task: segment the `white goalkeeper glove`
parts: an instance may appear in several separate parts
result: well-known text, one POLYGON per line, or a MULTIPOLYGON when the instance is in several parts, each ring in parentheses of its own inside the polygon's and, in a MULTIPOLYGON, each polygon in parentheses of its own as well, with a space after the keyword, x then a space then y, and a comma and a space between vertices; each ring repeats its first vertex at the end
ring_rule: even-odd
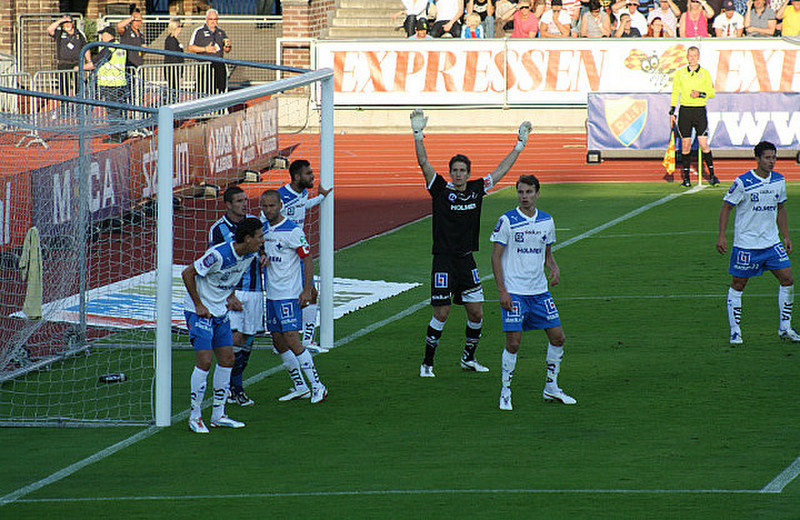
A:
POLYGON ((423 111, 419 109, 415 109, 410 116, 411 124, 415 140, 421 141, 424 137, 423 131, 426 126, 428 118, 425 116, 423 111))
POLYGON ((530 122, 526 121, 520 125, 518 132, 518 141, 513 148, 517 151, 522 151, 527 144, 528 139, 529 135, 532 130, 532 126, 530 122))

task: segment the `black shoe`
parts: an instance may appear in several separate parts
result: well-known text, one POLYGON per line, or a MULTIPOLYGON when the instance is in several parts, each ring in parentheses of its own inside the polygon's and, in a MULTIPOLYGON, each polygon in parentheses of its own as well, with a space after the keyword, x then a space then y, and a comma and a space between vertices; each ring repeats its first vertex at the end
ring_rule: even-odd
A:
POLYGON ((683 187, 687 187, 688 188, 692 187, 692 185, 689 179, 684 179, 681 183, 680 185, 683 187))
POLYGON ((710 182, 711 186, 715 186, 719 184, 720 184, 720 180, 714 175, 712 175, 710 179, 710 182))

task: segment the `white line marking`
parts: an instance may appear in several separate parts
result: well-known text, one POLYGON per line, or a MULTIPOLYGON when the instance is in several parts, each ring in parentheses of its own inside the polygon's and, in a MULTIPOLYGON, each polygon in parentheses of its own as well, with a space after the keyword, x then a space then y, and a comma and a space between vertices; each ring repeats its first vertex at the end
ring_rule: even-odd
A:
POLYGON ((763 493, 781 493, 785 487, 797 477, 800 473, 800 455, 793 462, 761 490, 763 493))
MULTIPOLYGON (((17 501, 22 497, 69 476, 94 463, 104 459, 125 448, 141 440, 148 438, 162 429, 158 427, 152 426, 130 437, 66 467, 38 481, 23 487, 0 498, 0 507, 6 504, 17 501)), ((669 195, 640 207, 555 246, 554 251, 594 235, 606 229, 640 214, 652 208, 666 203, 682 195, 698 191, 700 187, 695 187, 690 190, 669 195)), ((413 313, 427 305, 429 300, 425 299, 392 316, 368 326, 336 342, 334 346, 341 346, 413 313)), ((255 383, 281 370, 283 366, 279 365, 246 379, 247 384, 255 383)), ((188 409, 171 416, 171 424, 182 421, 188 417, 188 409)), ((210 397, 204 403, 204 407, 211 401, 210 397)), ((491 279, 490 275, 484 279, 491 279)))
POLYGON ((184 495, 164 496, 156 495, 134 496, 96 497, 74 497, 52 498, 20 499, 18 503, 59 503, 121 501, 163 501, 186 500, 220 500, 266 498, 318 497, 341 496, 417 495, 503 494, 662 494, 764 494, 762 490, 697 489, 426 489, 412 489, 408 490, 351 490, 308 492, 247 493, 231 494, 201 495, 184 495))

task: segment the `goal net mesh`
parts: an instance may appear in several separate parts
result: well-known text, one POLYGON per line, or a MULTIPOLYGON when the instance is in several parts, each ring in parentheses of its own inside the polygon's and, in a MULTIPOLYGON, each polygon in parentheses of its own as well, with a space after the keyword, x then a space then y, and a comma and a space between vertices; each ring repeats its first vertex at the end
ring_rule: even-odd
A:
MULTIPOLYGON (((95 89, 85 89, 95 104, 87 105, 66 98, 53 101, 42 96, 0 92, 4 109, 0 115, 0 295, 0 425, 79 425, 150 424, 154 421, 157 213, 156 205, 158 141, 155 113, 135 110, 202 96, 196 94, 179 96, 165 82, 149 81, 136 85, 146 95, 146 102, 122 108, 110 105, 95 89)), ((173 222, 172 311, 173 349, 190 349, 182 311, 184 289, 179 273, 207 249, 209 227, 226 212, 221 193, 230 185, 240 185, 250 200, 250 213, 259 215, 258 198, 263 191, 289 182, 286 164, 296 158, 306 158, 316 169, 319 162, 319 116, 312 101, 313 85, 213 110, 200 109, 175 121, 173 133, 173 222)), ((318 253, 318 211, 310 211, 305 230, 318 253)), ((187 396, 175 394, 175 402, 185 408, 187 396)), ((16 76, 13 87, 28 87, 16 76)))

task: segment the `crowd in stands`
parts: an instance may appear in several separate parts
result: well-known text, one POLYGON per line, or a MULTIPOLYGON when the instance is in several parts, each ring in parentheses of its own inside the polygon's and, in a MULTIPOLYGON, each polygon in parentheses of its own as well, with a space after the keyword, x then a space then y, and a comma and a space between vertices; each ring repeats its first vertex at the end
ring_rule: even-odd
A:
POLYGON ((640 37, 718 37, 722 38, 751 37, 800 36, 800 0, 485 0, 402 0, 402 9, 393 15, 394 20, 404 16, 403 26, 408 38, 417 39, 449 37, 456 38, 552 38, 583 37, 588 38, 611 37, 621 38, 640 37))

